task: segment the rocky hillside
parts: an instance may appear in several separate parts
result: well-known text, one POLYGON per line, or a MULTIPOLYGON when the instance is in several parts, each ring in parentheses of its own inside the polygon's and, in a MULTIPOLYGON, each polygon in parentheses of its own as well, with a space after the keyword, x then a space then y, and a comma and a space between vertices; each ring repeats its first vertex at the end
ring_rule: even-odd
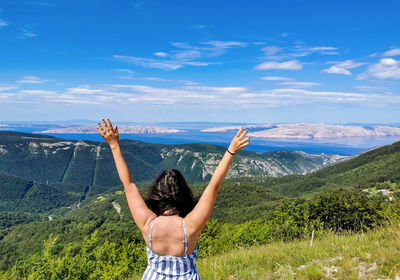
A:
MULTIPOLYGON (((10 132, 0 132, 0 171, 23 178, 49 184, 54 182, 79 185, 83 187, 90 186, 90 193, 101 193, 108 187, 120 184, 109 147, 104 143, 85 141, 71 141, 42 135, 10 132)), ((204 144, 170 145, 152 144, 130 140, 122 140, 121 145, 125 158, 133 174, 134 178, 138 181, 152 180, 158 173, 167 168, 179 168, 190 182, 198 182, 210 179, 212 174, 225 151, 223 147, 204 144)), ((301 152, 278 151, 261 154, 253 152, 242 151, 236 158, 227 177, 246 176, 280 176, 290 174, 305 174, 328 164, 342 160, 346 157, 334 155, 311 155, 301 152)))

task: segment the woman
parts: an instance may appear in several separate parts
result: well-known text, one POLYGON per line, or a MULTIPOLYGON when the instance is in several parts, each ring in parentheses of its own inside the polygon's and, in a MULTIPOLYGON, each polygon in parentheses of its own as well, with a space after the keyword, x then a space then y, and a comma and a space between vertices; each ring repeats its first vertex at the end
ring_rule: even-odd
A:
POLYGON ((134 220, 141 232, 147 245, 148 265, 142 279, 199 279, 195 262, 197 254, 197 241, 201 232, 210 216, 216 200, 218 190, 228 171, 235 154, 245 147, 250 144, 250 137, 245 138, 248 131, 242 127, 234 137, 197 204, 194 203, 193 196, 182 174, 176 170, 166 170, 159 176, 149 190, 149 194, 146 203, 142 198, 132 178, 120 149, 118 127, 113 127, 108 118, 107 122, 103 119, 103 125, 99 124, 98 131, 111 148, 119 176, 123 184, 129 207, 134 220))

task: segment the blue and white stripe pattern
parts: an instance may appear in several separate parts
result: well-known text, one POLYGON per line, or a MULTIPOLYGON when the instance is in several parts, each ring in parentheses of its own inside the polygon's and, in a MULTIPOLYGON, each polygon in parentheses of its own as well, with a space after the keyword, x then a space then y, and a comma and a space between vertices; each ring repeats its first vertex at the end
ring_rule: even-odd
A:
POLYGON ((147 253, 148 265, 141 280, 199 280, 200 278, 198 274, 195 262, 196 262, 198 245, 191 255, 187 255, 187 238, 185 222, 184 219, 182 223, 183 235, 183 247, 184 249, 183 256, 178 257, 176 256, 167 256, 159 255, 152 251, 152 234, 153 226, 155 219, 154 219, 151 224, 149 236, 149 244, 151 248, 147 247, 147 253))

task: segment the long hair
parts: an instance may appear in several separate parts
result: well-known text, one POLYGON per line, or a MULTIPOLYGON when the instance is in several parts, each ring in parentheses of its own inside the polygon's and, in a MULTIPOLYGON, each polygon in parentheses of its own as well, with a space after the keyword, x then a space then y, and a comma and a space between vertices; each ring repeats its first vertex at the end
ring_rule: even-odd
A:
POLYGON ((172 215, 179 214, 180 217, 184 217, 194 208, 195 204, 194 198, 191 189, 189 188, 185 179, 181 172, 175 169, 169 169, 162 172, 154 182, 150 185, 147 197, 145 201, 148 207, 158 216, 164 214, 165 211, 169 210, 167 215, 172 215))

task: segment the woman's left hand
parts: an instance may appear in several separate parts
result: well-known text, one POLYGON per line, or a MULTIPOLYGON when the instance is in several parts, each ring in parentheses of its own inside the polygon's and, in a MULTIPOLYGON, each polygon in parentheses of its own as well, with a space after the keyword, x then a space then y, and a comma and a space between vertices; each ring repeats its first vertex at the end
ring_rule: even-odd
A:
POLYGON ((228 147, 228 151, 235 154, 245 147, 249 145, 251 142, 249 141, 251 137, 249 137, 245 138, 248 132, 248 130, 245 130, 243 133, 244 127, 241 127, 231 142, 230 146, 228 147))
POLYGON ((107 123, 103 118, 102 120, 104 127, 99 122, 97 130, 104 140, 109 144, 112 149, 118 146, 119 146, 119 137, 118 128, 116 124, 114 128, 111 123, 112 122, 108 119, 107 118, 107 123))

